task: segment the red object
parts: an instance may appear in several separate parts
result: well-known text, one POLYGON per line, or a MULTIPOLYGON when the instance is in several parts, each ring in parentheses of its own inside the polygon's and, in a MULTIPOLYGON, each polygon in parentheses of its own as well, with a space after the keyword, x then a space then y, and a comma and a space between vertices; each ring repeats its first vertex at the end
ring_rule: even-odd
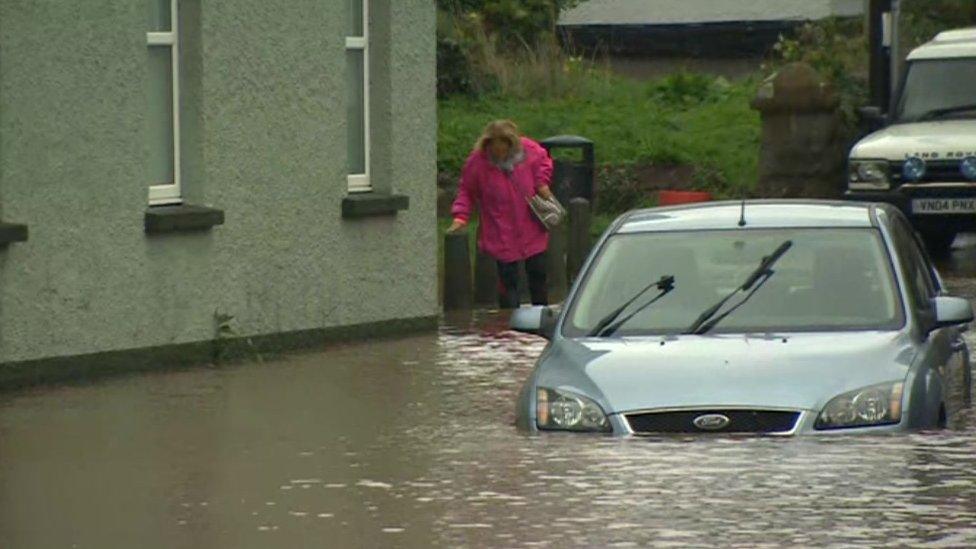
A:
POLYGON ((702 191, 687 191, 661 190, 659 193, 659 206, 665 206, 712 201, 712 197, 711 193, 702 191))
POLYGON ((545 251, 548 246, 549 234, 530 208, 526 199, 536 194, 540 186, 550 184, 553 167, 553 162, 547 151, 536 142, 523 137, 522 144, 525 157, 509 176, 492 163, 485 151, 472 152, 466 163, 462 174, 457 197, 452 206, 452 214, 455 219, 467 221, 474 208, 480 209, 480 223, 478 235, 478 248, 494 259, 507 263, 524 260, 545 251))

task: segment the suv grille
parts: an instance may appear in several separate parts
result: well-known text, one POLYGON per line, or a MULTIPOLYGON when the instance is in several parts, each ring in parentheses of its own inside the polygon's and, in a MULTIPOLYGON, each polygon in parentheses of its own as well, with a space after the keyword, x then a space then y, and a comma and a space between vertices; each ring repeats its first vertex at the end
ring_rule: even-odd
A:
POLYGON ((693 410, 637 413, 625 415, 632 431, 637 434, 670 433, 700 433, 704 432, 727 433, 782 433, 791 431, 799 418, 800 412, 751 410, 693 410), (724 415, 729 421, 726 426, 716 429, 704 429, 695 425, 695 419, 709 415, 724 415))
MULTIPOLYGON (((918 183, 935 182, 965 182, 966 180, 961 171, 961 160, 926 160, 926 173, 918 183)), ((892 181, 898 184, 905 183, 903 176, 903 171, 904 162, 900 161, 890 162, 890 169, 892 181)))

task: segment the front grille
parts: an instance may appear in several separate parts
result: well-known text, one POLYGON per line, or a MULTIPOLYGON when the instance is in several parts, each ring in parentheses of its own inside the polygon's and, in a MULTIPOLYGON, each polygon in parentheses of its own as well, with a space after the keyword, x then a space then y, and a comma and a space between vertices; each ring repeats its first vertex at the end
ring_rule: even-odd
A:
MULTIPOLYGON (((961 160, 928 160, 926 163, 926 171, 921 180, 913 183, 940 182, 967 182, 961 171, 961 160)), ((904 181, 903 171, 904 161, 890 162, 890 168, 892 180, 896 183, 906 183, 910 181, 904 181)))
POLYGON ((629 414, 625 415, 632 431, 637 434, 674 433, 700 433, 704 432, 727 433, 756 433, 761 434, 789 432, 793 429, 799 417, 799 412, 751 410, 730 410, 716 409, 714 410, 696 410, 649 412, 629 414), (695 419, 704 416, 717 414, 729 419, 728 425, 719 429, 703 429, 695 426, 695 419))

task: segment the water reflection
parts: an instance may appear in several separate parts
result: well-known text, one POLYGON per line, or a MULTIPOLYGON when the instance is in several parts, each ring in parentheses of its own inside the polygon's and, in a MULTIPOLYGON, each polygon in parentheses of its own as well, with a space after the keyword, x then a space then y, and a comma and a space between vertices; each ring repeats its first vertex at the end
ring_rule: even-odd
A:
MULTIPOLYGON (((263 364, 133 377, 91 386, 41 390, 0 400, 0 547, 57 547, 548 546, 827 546, 976 546, 976 429, 972 410, 964 410, 948 432, 869 438, 793 439, 664 438, 631 440, 571 435, 523 437, 512 428, 514 397, 545 342, 508 331, 500 314, 449 316, 440 332, 401 340, 338 347, 263 364)), ((973 296, 968 281, 947 270, 950 285, 973 296)))

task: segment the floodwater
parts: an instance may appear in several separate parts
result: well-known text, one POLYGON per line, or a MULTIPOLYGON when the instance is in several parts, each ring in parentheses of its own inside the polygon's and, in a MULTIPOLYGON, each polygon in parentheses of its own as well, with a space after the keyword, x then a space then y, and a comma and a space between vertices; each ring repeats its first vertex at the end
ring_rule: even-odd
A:
MULTIPOLYGON (((0 548, 138 548, 361 547, 769 546, 976 547, 976 411, 959 407, 947 431, 883 437, 618 439, 575 435, 522 436, 512 428, 514 396, 543 346, 542 340, 505 331, 505 318, 488 314, 446 319, 440 332, 398 340, 344 346, 260 363, 125 377, 86 386, 48 388, 0 396, 0 548)), ((966 243, 943 268, 950 285, 961 294, 976 297, 976 247, 966 243)))

